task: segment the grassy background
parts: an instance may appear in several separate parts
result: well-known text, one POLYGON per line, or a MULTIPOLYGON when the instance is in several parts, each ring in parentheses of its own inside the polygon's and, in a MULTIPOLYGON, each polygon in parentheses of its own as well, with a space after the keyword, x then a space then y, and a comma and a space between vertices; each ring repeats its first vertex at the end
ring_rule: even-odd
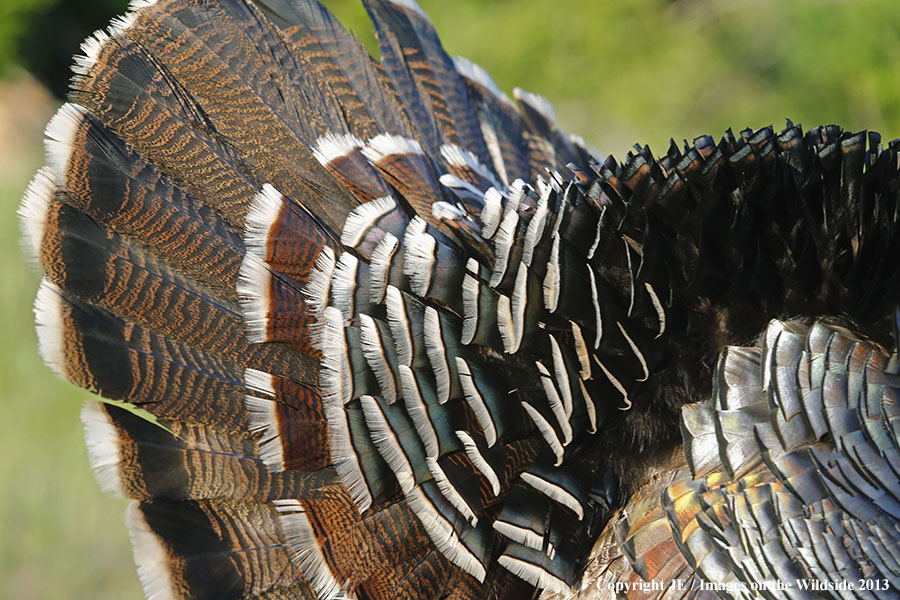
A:
MULTIPOLYGON (((635 0, 626 3, 565 0, 453 0, 420 0, 438 27, 450 54, 463 54, 486 67, 506 91, 517 84, 551 98, 566 129, 579 133, 605 153, 622 154, 634 142, 648 143, 660 153, 671 138, 691 138, 700 133, 719 134, 727 127, 782 125, 786 116, 806 125, 837 122, 849 128, 873 128, 892 138, 900 134, 900 3, 892 1, 635 0)), ((40 130, 59 102, 14 63, 28 60, 46 80, 51 70, 28 58, 10 40, 31 39, 14 28, 42 22, 44 10, 81 4, 51 0, 5 0, 0 9, 0 65, 6 73, 0 84, 0 315, 3 341, 0 351, 0 597, 21 599, 142 598, 122 521, 123 501, 100 496, 89 470, 77 414, 86 394, 58 380, 38 360, 30 307, 39 277, 21 258, 15 212, 22 191, 41 160, 40 130)), ((352 0, 326 3, 366 41, 372 36, 363 10, 352 0)), ((70 56, 77 48, 64 46, 61 55, 70 56)))

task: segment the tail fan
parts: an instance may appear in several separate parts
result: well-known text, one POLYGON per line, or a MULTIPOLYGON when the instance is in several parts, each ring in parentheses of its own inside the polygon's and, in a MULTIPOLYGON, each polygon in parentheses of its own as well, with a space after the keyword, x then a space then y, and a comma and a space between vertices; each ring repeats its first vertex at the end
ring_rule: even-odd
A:
MULTIPOLYGON (((809 356, 826 335, 846 357, 857 340, 790 323, 747 350, 728 347, 749 342, 772 317, 832 315, 850 319, 877 341, 899 296, 895 212, 897 145, 831 128, 730 132, 717 144, 704 136, 658 160, 638 145, 623 163, 601 157, 559 127, 549 101, 517 88, 511 101, 478 65, 446 54, 428 17, 412 0, 366 0, 382 52, 379 63, 315 0, 142 0, 82 46, 69 99, 46 128, 47 165, 36 174, 21 207, 24 235, 44 274, 35 309, 43 358, 58 374, 114 403, 89 403, 83 412, 88 447, 101 488, 135 500, 127 516, 142 585, 149 598, 514 598, 538 588, 562 596, 578 589, 585 569, 615 583, 677 576, 699 581, 828 571, 802 551, 778 555, 773 573, 752 571, 748 561, 767 558, 772 531, 735 531, 736 484, 766 486, 771 503, 790 497, 790 519, 804 502, 817 506, 811 527, 824 527, 824 501, 841 505, 853 517, 895 513, 892 487, 880 496, 856 466, 887 471, 874 457, 852 464, 798 451, 828 442, 860 452, 859 435, 877 437, 879 451, 892 452, 885 429, 834 400, 780 387, 797 364, 809 382, 822 374, 809 356), (719 403, 682 406, 708 397, 715 382, 719 403), (743 541, 741 557, 715 544, 743 541), (826 405, 825 419, 805 401, 826 405), (840 495, 849 485, 865 499, 840 495), (686 461, 679 462, 682 422, 686 461)), ((860 544, 889 525, 878 521, 846 533, 860 544)), ((892 385, 876 346, 867 346, 879 370, 876 384, 892 385)))

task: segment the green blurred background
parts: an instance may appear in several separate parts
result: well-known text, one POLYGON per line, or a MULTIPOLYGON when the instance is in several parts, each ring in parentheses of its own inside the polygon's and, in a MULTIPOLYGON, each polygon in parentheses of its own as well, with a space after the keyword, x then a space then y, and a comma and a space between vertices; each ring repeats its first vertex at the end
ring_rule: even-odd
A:
MULTIPOLYGON (((450 54, 463 54, 484 66, 507 92, 517 85, 546 96, 554 103, 564 128, 578 133, 603 152, 622 156, 634 142, 648 143, 658 153, 666 149, 670 137, 679 140, 705 133, 719 135, 728 127, 782 126, 786 117, 807 126, 833 122, 852 129, 874 128, 890 139, 900 136, 900 3, 895 0, 796 1, 754 0, 636 0, 625 2, 558 0, 419 0, 434 21, 450 54)), ((71 57, 83 37, 125 9, 125 1, 3 0, 0 6, 0 88, 0 315, 4 340, 0 350, 0 599, 141 599, 123 521, 124 501, 102 497, 95 488, 82 442, 78 411, 86 394, 58 380, 38 360, 30 307, 39 277, 22 259, 15 210, 26 184, 41 160, 41 130, 65 91, 71 57)), ((325 3, 371 47, 371 25, 355 0, 336 0, 325 3)))

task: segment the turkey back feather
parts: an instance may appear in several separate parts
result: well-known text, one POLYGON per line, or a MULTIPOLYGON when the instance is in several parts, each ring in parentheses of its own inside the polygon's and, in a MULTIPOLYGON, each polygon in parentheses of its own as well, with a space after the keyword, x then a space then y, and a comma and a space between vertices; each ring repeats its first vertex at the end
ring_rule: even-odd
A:
POLYGON ((657 159, 639 145, 621 162, 599 156, 560 128, 548 100, 517 88, 512 102, 477 64, 447 56, 429 19, 413 0, 366 0, 382 52, 379 63, 315 0, 144 0, 82 45, 69 100, 46 128, 47 165, 36 174, 20 210, 26 240, 44 274, 35 306, 41 354, 58 374, 111 402, 87 404, 82 415, 92 464, 102 489, 135 500, 127 516, 141 583, 148 598, 453 598, 515 598, 542 588, 549 596, 637 589, 645 597, 712 597, 641 587, 657 579, 720 582, 826 575, 838 564, 900 580, 892 558, 900 498, 891 459, 898 451, 892 416, 897 366, 884 349, 898 295, 897 144, 832 128, 728 132, 719 143, 704 136, 657 159), (841 551, 824 559, 820 553, 831 508, 842 510, 841 551), (781 512, 774 529, 762 523, 775 505, 781 512), (851 559, 872 547, 878 560, 851 559))

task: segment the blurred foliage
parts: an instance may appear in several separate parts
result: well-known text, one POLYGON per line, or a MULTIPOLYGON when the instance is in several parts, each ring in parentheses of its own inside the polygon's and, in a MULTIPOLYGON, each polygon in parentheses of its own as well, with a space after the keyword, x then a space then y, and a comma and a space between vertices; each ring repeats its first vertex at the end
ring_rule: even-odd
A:
POLYGON ((73 54, 77 51, 82 40, 94 31, 103 26, 113 17, 124 12, 127 6, 127 0, 91 0, 87 1, 45 0, 1 0, 0 5, 0 67, 6 68, 13 63, 19 63, 30 71, 59 97, 64 95, 68 85, 73 54))
POLYGON ((677 0, 650 0, 581 2, 570 0, 462 0, 442 2, 422 0, 451 54, 463 54, 486 67, 504 91, 518 85, 552 99, 564 127, 585 137, 602 151, 620 154, 634 142, 649 143, 658 154, 664 151, 671 136, 678 140, 704 133, 719 135, 728 127, 784 126, 786 117, 808 126, 835 122, 850 129, 876 128, 892 139, 900 134, 900 4, 894 0, 677 0))
MULTIPOLYGON (((484 66, 507 92, 518 85, 552 99, 565 129, 582 135, 602 151, 621 155, 635 142, 649 143, 658 154, 664 151, 671 136, 678 140, 704 133, 719 135, 728 127, 782 126, 786 117, 808 126, 833 122, 852 129, 873 128, 891 138, 900 136, 900 4, 894 0, 597 0, 419 0, 434 21, 450 54, 462 54, 484 66)), ((24 93, 15 63, 26 67, 62 97, 69 78, 69 64, 82 39, 125 8, 125 0, 0 0, 0 69, 7 74, 0 86, 0 279, 0 316, 6 343, 0 345, 0 385, 3 415, 0 425, 0 557, 0 598, 142 598, 122 520, 123 502, 100 497, 90 473, 76 413, 87 393, 61 382, 39 363, 30 310, 38 276, 24 265, 18 247, 14 209, 25 185, 40 161, 40 127, 52 111, 52 101, 24 93)), ((368 19, 357 0, 326 0, 326 4, 377 54, 368 19)))
MULTIPOLYGON (((690 139, 701 133, 720 134, 726 127, 782 126, 786 117, 806 125, 837 123, 852 129, 876 128, 893 138, 900 130, 900 2, 892 0, 635 0, 628 2, 564 0, 422 0, 451 54, 461 53, 485 66, 505 91, 517 85, 548 96, 555 104, 564 126, 606 151, 620 153, 634 142, 650 143, 657 152, 665 150, 669 137, 690 139)), ((0 66, 20 61, 61 96, 68 80, 67 69, 81 39, 126 7, 126 0, 5 0, 0 7, 0 66)), ((326 0, 326 4, 377 53, 365 11, 357 0, 326 0)))

